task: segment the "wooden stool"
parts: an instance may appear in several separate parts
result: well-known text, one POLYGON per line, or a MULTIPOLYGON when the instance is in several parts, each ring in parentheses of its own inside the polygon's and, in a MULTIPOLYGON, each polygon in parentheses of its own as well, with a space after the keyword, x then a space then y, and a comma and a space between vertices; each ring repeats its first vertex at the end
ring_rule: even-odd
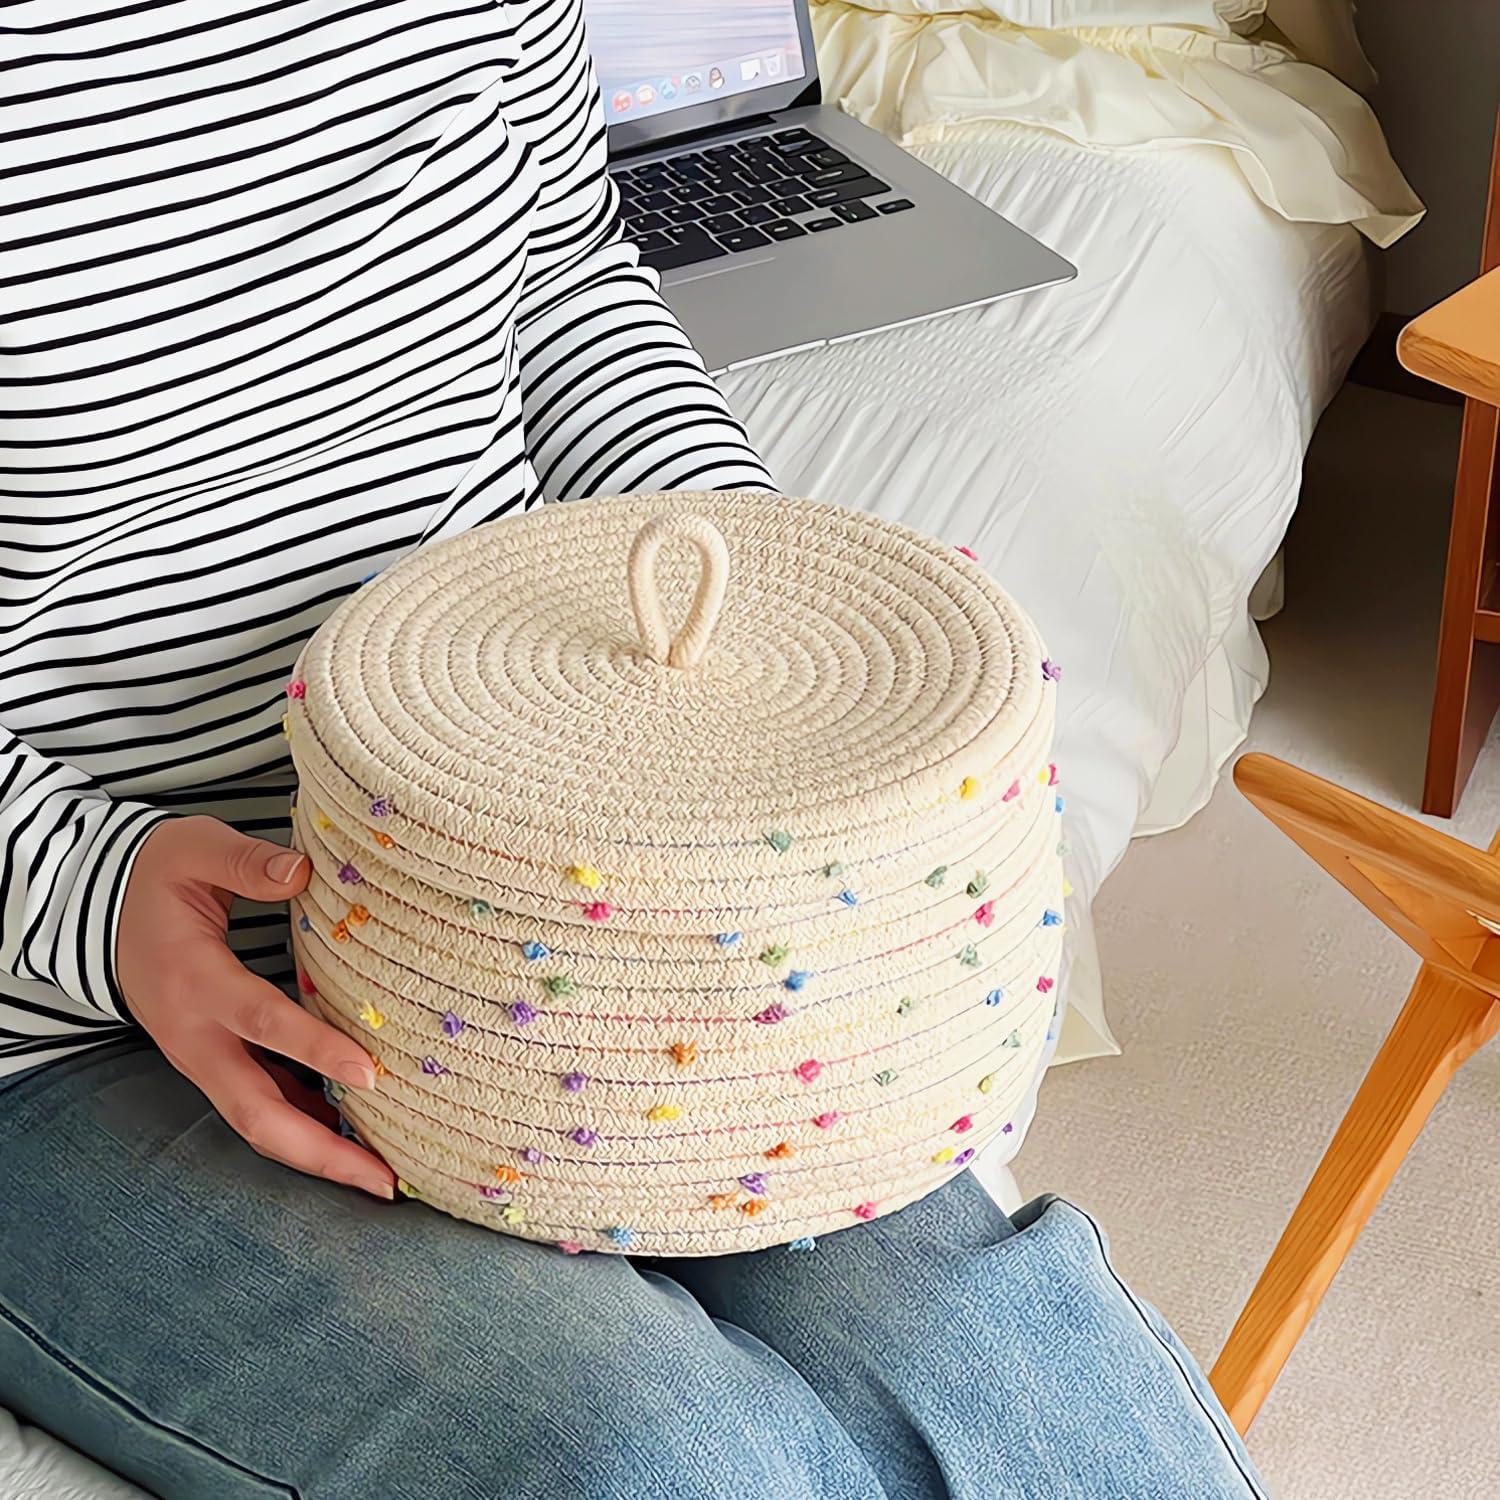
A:
POLYGON ((1214 1366, 1211 1382, 1239 1432, 1247 1430, 1351 1247, 1448 1083, 1462 1063, 1500 1030, 1500 832, 1487 854, 1272 757, 1249 753, 1236 764, 1234 776, 1240 791, 1424 960, 1406 1003, 1361 1084, 1214 1366))

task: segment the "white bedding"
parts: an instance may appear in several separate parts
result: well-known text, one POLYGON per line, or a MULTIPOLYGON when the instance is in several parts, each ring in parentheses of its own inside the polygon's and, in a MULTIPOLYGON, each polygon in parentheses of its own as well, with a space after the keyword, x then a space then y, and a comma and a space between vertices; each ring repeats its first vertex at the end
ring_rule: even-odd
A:
MULTIPOLYGON (((1089 902, 1135 832, 1179 823, 1206 800, 1215 772, 1242 736, 1267 667, 1246 607, 1251 588, 1277 548, 1297 497, 1302 455, 1315 421, 1370 326, 1371 273, 1352 228, 1288 223, 1263 206, 1220 149, 1108 153, 1012 124, 983 124, 916 150, 928 162, 1058 249, 1081 268, 1076 282, 1011 302, 731 374, 722 382, 785 489, 867 507, 971 547, 1034 615, 1063 671, 1058 745, 1074 893, 1068 912, 1073 957, 1062 1056, 1112 1050, 1087 921, 1089 902)), ((119 1500, 136 1492, 0 1414, 0 1497, 17 1500, 119 1500)))
POLYGON ((1114 1050, 1093 962, 1088 904, 1137 829, 1172 827, 1204 802, 1218 768, 1242 736, 1267 668, 1246 604, 1253 585, 1277 549, 1298 495, 1301 460, 1315 421, 1371 326, 1371 273, 1360 238, 1350 227, 1288 222, 1265 208, 1223 150, 1194 146, 1166 152, 1106 152, 1013 124, 986 123, 955 131, 915 153, 1074 261, 1081 273, 1070 285, 723 376, 731 400, 783 488, 871 509, 970 548, 1036 617, 1053 656, 1063 664, 1057 754, 1065 793, 1073 964, 1060 1057, 1114 1050))

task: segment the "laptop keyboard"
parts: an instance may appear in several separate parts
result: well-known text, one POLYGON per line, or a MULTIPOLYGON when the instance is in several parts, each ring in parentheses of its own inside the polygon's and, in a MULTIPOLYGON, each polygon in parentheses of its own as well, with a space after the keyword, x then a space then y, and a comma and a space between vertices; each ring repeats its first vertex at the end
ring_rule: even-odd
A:
POLYGON ((912 208, 911 200, 899 197, 874 204, 865 201, 890 192, 890 186, 810 131, 796 127, 610 171, 619 191, 624 235, 638 246, 642 263, 663 271, 873 220, 912 208))

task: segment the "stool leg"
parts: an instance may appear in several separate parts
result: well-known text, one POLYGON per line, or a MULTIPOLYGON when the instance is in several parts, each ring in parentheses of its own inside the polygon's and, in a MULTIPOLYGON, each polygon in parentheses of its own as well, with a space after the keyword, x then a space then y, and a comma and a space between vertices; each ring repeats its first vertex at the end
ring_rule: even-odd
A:
POLYGON ((1426 964, 1314 1174, 1214 1366, 1211 1381, 1238 1432, 1248 1428, 1337 1271, 1443 1091, 1461 1064, 1500 1029, 1500 1001, 1426 964))

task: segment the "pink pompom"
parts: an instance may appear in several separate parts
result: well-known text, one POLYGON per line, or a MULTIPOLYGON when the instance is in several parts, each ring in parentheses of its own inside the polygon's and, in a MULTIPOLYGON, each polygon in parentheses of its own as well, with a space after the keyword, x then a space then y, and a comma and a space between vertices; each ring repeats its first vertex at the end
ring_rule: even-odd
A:
POLYGON ((983 927, 989 927, 994 921, 994 901, 987 901, 977 908, 974 914, 974 920, 983 927))
POLYGON ((820 1114, 813 1119, 813 1124, 822 1129, 831 1129, 841 1117, 837 1111, 829 1111, 820 1114))
POLYGON ((798 1065, 795 1072, 804 1083, 812 1083, 819 1077, 822 1071, 822 1064, 815 1059, 808 1059, 798 1065))
POLYGON ((604 922, 610 919, 614 913, 611 905, 603 901, 592 903, 584 907, 584 914, 588 920, 595 922, 604 922))
POLYGON ((877 1212, 877 1205, 872 1202, 865 1202, 853 1207, 852 1212, 857 1218, 867 1221, 873 1219, 877 1212))
POLYGON ((306 685, 304 680, 298 679, 287 682, 285 690, 287 698, 297 700, 304 699, 306 694, 306 685))

